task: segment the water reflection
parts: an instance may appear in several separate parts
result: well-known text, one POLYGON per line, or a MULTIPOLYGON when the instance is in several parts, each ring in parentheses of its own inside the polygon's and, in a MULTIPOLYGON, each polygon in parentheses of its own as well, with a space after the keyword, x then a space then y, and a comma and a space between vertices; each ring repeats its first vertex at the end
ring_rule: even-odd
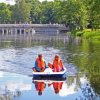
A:
MULTIPOLYGON (((62 80, 64 81, 58 80, 51 80, 53 79, 49 80, 41 80, 43 79, 39 80, 35 79, 34 78, 33 83, 35 86, 36 90, 38 93, 38 95, 42 95, 45 90, 45 88, 51 89, 57 96, 58 93, 60 97, 65 97, 69 99, 67 100, 94 100, 96 97, 96 95, 93 90, 89 82, 90 81, 88 81, 86 76, 80 77, 79 78, 76 76, 70 76, 72 77, 67 77, 67 80, 62 80)), ((49 89, 48 91, 50 91, 49 89)))
POLYGON ((31 90, 32 86, 31 83, 25 81, 31 80, 26 76, 21 75, 17 74, 15 74, 11 73, 13 74, 6 72, 1 72, 0 70, 0 100, 12 100, 16 98, 19 98, 22 94, 23 91, 27 91, 31 90))
POLYGON ((42 95, 43 92, 46 86, 47 85, 43 82, 35 81, 32 82, 35 84, 36 91, 38 92, 38 95, 42 95))
POLYGON ((62 100, 60 99, 67 100, 65 99, 72 100, 96 100, 97 96, 90 84, 90 83, 85 75, 82 75, 78 74, 74 76, 67 76, 67 79, 65 80, 51 80, 53 79, 47 80, 33 79, 30 77, 29 79, 29 77, 17 74, 15 74, 0 72, 1 73, 0 82, 0 99, 3 100, 25 100, 30 99, 28 100, 33 100, 33 98, 39 99, 37 98, 41 97, 41 99, 45 98, 46 99, 53 99, 62 100), (32 82, 33 84, 30 83, 32 82))
POLYGON ((34 61, 38 53, 38 52, 43 54, 45 60, 48 62, 52 63, 52 59, 53 59, 55 54, 58 53, 61 57, 68 72, 69 76, 68 76, 66 81, 63 81, 63 82, 62 86, 56 85, 60 88, 56 89, 57 94, 55 94, 54 83, 52 82, 48 83, 48 82, 41 83, 44 88, 41 96, 38 96, 37 90, 34 85, 30 82, 33 81, 29 78, 31 77, 26 78, 22 76, 18 76, 13 74, 4 74, 4 72, 0 72, 0 96, 5 96, 5 93, 2 91, 9 89, 10 92, 11 90, 12 92, 11 87, 8 86, 7 83, 11 84, 15 90, 18 90, 18 86, 20 88, 19 91, 21 91, 21 95, 17 98, 16 98, 12 99, 12 96, 11 97, 12 100, 33 100, 33 98, 40 99, 39 97, 44 100, 44 96, 47 99, 50 95, 50 99, 61 100, 61 99, 66 100, 66 99, 71 100, 95 100, 99 100, 98 96, 100 96, 100 65, 100 44, 94 44, 86 40, 82 40, 81 42, 76 39, 69 39, 69 41, 59 40, 53 40, 47 41, 49 40, 43 41, 36 41, 25 39, 27 40, 21 40, 21 38, 19 42, 19 40, 14 41, 10 40, 2 41, 0 43, 0 70, 10 72, 23 74, 27 76, 31 74, 32 74, 31 68, 33 67, 34 63, 34 61), (29 84, 30 84, 33 86, 29 91, 26 87, 26 90, 21 88, 22 86, 27 87, 25 86, 29 84), (82 75, 86 73, 87 74, 87 78, 82 75), (19 78, 21 82, 17 81, 15 80, 19 80, 19 78), (16 86, 12 84, 15 84, 16 82, 16 86), (21 81, 27 80, 24 82, 21 81))
POLYGON ((53 87, 55 94, 58 94, 62 88, 63 82, 53 82, 50 84, 48 84, 49 88, 52 84, 53 86, 53 87))

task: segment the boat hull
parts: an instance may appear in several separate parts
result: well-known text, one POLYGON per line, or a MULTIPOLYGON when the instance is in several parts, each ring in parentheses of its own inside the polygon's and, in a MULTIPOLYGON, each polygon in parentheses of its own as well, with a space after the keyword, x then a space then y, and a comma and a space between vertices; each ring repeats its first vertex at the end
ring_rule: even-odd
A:
POLYGON ((33 78, 40 78, 41 79, 46 78, 50 79, 48 78, 57 78, 55 79, 60 78, 66 78, 66 74, 67 70, 65 68, 64 70, 60 72, 56 72, 50 71, 49 67, 45 72, 33 72, 33 78))

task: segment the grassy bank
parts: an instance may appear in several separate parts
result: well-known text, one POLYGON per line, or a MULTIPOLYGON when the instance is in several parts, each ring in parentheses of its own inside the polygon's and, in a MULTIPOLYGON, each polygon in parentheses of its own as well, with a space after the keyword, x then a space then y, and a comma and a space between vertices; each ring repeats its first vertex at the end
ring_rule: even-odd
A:
POLYGON ((78 36, 89 40, 95 43, 100 43, 100 29, 96 30, 86 29, 85 30, 76 32, 76 36, 78 36))

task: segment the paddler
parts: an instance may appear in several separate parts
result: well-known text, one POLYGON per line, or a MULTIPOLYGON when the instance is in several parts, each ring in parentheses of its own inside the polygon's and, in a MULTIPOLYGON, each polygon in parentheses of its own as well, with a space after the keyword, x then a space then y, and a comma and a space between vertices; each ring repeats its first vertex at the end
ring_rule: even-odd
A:
POLYGON ((45 68, 46 68, 46 64, 42 56, 42 54, 39 54, 37 58, 36 57, 35 66, 31 69, 35 72, 44 72, 45 68))
POLYGON ((54 72, 59 72, 63 70, 64 68, 63 63, 59 55, 55 55, 54 59, 53 64, 48 63, 48 66, 52 69, 53 69, 54 72))

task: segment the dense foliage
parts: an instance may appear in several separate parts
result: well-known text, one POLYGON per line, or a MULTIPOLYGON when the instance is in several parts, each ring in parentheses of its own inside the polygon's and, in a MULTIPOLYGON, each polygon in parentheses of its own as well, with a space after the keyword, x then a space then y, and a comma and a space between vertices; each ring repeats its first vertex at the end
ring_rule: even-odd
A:
POLYGON ((88 27, 93 29, 100 28, 100 0, 66 0, 56 0, 49 2, 50 1, 45 1, 41 2, 38 0, 16 0, 16 4, 12 6, 13 5, 7 5, 3 3, 0 3, 0 22, 1 24, 6 23, 31 23, 35 24, 44 23, 42 24, 51 23, 55 24, 53 23, 65 24, 65 25, 70 27, 70 29, 75 31, 76 30, 82 30, 88 26, 88 27))

